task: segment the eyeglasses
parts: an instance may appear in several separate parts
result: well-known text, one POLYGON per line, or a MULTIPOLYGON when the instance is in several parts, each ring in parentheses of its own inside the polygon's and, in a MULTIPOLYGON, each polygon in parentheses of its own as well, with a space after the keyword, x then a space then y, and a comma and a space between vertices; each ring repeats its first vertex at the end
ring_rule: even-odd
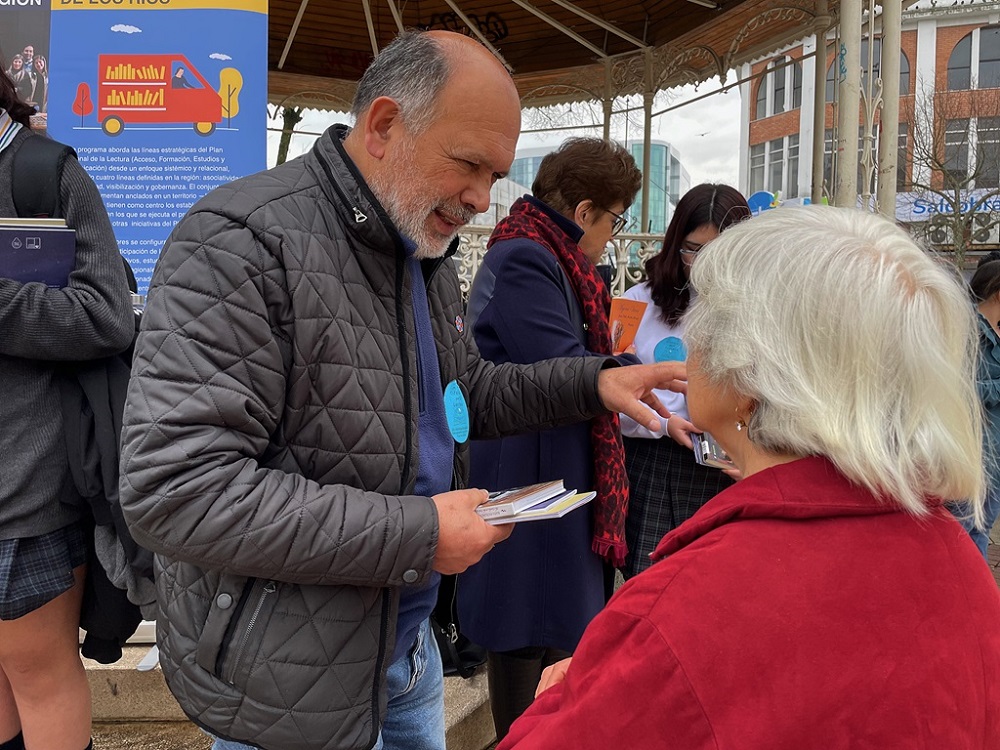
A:
POLYGON ((680 252, 681 254, 689 256, 696 256, 704 247, 706 243, 696 243, 685 241, 681 243, 680 252))
POLYGON ((612 236, 619 234, 629 223, 627 218, 622 214, 618 214, 608 209, 604 209, 615 218, 612 227, 612 236))

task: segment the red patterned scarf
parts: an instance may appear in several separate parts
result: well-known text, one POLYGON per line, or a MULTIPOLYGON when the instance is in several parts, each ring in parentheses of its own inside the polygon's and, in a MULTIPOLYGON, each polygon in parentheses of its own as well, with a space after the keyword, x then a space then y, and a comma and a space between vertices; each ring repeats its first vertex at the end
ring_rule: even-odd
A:
MULTIPOLYGON (((548 249, 557 258, 568 278, 580 304, 587 331, 587 349, 596 354, 611 355, 611 342, 608 317, 610 309, 610 294, 594 265, 584 254, 576 243, 541 209, 522 198, 514 203, 508 216, 497 225, 488 243, 488 248, 498 241, 518 238, 530 240, 548 249)), ((594 523, 593 551, 617 567, 624 564, 627 549, 624 532, 628 498, 628 487, 618 413, 605 413, 590 420, 596 496, 592 504, 594 523)))

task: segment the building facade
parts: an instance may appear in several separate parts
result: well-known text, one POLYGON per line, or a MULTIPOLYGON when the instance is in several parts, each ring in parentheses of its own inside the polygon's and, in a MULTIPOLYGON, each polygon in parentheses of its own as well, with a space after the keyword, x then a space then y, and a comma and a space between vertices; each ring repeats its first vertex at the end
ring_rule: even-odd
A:
MULTIPOLYGON (((948 246, 955 243, 954 231, 935 218, 965 210, 979 214, 966 239, 973 245, 996 247, 1000 241, 1000 40, 1000 2, 977 0, 962 2, 919 2, 903 12, 900 53, 900 96, 896 183, 898 193, 896 210, 897 220, 927 230, 926 237, 934 245, 948 246)), ((761 191, 776 193, 783 202, 807 202, 815 169, 823 169, 824 196, 832 196, 836 172, 837 41, 832 32, 825 38, 810 37, 742 66, 741 102, 740 187, 748 195, 761 191), (813 164, 814 97, 817 59, 826 67, 824 151, 823 164, 813 164)), ((870 128, 865 128, 865 93, 858 119, 858 194, 875 193, 880 130, 877 113, 870 128)), ((867 90, 869 77, 877 98, 882 54, 877 21, 874 32, 863 35, 861 47, 862 93, 867 90)))
MULTIPOLYGON (((663 234, 677 201, 691 186, 690 176, 675 148, 665 141, 652 140, 650 150, 650 175, 649 226, 645 231, 651 234, 663 234)), ((544 156, 556 149, 558 145, 518 150, 509 174, 509 179, 522 185, 531 187, 544 156)), ((626 213, 630 221, 627 232, 639 232, 642 197, 641 189, 633 204, 626 213)), ((640 167, 643 163, 643 140, 629 140, 626 146, 640 167)))

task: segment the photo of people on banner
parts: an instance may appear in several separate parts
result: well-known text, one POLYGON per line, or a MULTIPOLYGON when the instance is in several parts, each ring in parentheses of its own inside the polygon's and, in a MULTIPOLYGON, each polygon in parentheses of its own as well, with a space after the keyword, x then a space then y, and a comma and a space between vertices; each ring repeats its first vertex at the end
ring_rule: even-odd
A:
POLYGON ((50 34, 50 15, 47 7, 25 6, 0 6, 0 69, 4 70, 16 85, 19 98, 35 107, 40 116, 41 127, 44 127, 44 116, 47 112, 49 83, 48 49, 50 34))

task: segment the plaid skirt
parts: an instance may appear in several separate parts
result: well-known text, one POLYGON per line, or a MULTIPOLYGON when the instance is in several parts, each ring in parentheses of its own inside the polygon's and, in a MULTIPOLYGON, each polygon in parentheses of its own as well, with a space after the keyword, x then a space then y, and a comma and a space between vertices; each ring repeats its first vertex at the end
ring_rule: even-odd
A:
POLYGON ((14 620, 34 611, 71 588, 74 582, 73 571, 87 560, 87 546, 83 527, 79 524, 73 524, 40 536, 20 539, 0 540, 0 620, 14 620))
POLYGON ((649 557, 664 536, 692 516, 703 505, 722 490, 731 485, 734 481, 717 468, 702 466, 696 462, 692 451, 679 445, 672 438, 648 439, 624 437, 625 461, 629 485, 629 503, 625 530, 628 553, 622 573, 626 579, 636 575, 652 565, 649 557))

